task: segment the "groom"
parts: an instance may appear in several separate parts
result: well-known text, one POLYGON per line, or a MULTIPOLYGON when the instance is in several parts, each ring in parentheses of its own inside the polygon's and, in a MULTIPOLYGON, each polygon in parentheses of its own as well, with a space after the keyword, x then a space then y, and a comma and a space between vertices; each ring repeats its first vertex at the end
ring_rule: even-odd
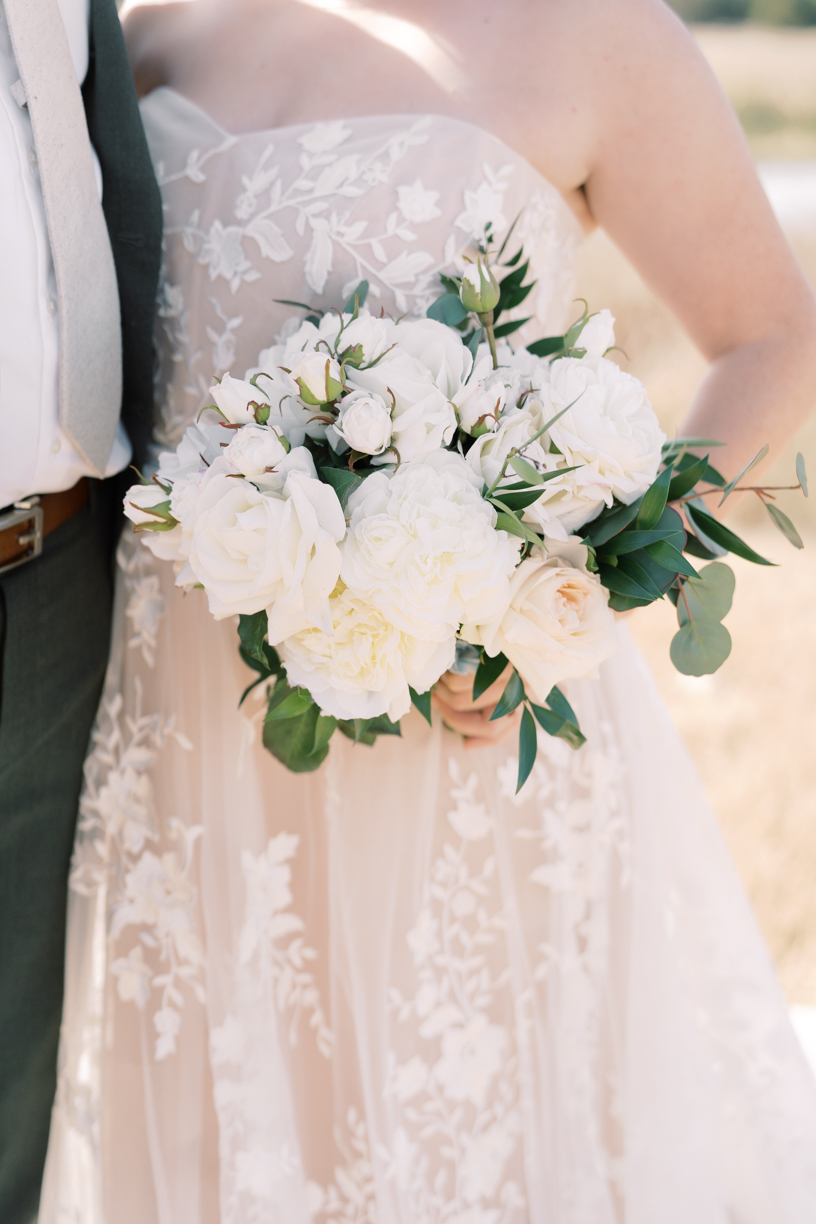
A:
POLYGON ((4 1224, 32 1224, 36 1217, 54 1091, 62 993, 67 880, 84 757, 106 667, 112 597, 111 558, 121 496, 115 476, 140 459, 150 433, 152 412, 151 331, 160 257, 161 208, 124 49, 115 0, 0 0, 0 1221, 4 1224))

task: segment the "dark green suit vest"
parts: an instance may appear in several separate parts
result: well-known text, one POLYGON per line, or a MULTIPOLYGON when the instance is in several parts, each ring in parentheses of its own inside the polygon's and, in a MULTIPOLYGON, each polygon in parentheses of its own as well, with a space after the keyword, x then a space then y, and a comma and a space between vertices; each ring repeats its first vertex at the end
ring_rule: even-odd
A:
POLYGON ((161 260, 162 204, 145 137, 127 57, 115 0, 90 0, 89 66, 82 92, 90 137, 101 165, 103 181, 103 207, 115 263, 121 312, 123 369, 122 419, 133 446, 135 465, 142 466, 153 423, 153 320, 161 260))

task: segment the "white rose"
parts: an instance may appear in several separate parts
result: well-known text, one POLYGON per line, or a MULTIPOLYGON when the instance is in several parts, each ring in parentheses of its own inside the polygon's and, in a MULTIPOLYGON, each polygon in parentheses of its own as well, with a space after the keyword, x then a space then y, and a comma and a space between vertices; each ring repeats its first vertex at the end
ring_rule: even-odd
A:
POLYGON ((396 343, 400 352, 406 353, 418 361, 429 371, 436 386, 448 400, 460 391, 471 370, 473 364, 472 355, 456 331, 432 318, 389 322, 388 339, 390 344, 396 343))
POLYGON ((171 452, 163 451, 158 456, 158 476, 164 482, 172 483, 184 476, 202 471, 224 452, 222 443, 227 443, 232 435, 231 431, 225 429, 221 422, 210 419, 197 422, 187 428, 175 451, 171 452))
POLYGON ((614 326, 615 318, 607 308, 589 317, 573 347, 585 349, 587 358, 598 359, 603 357, 606 351, 614 346, 615 342, 614 326))
POLYGON ((242 475, 249 477, 265 475, 280 464, 288 452, 277 431, 267 425, 247 425, 232 433, 232 439, 224 450, 224 455, 242 475))
POLYGON ((567 406, 573 405, 552 427, 547 436, 563 455, 565 465, 588 464, 600 478, 597 503, 585 522, 599 510, 604 502, 611 504, 612 494, 627 505, 641 495, 656 477, 665 438, 642 383, 609 360, 562 358, 551 363, 549 381, 539 392, 544 418, 548 419, 567 406))
POLYGON ((518 566, 510 582, 510 597, 504 610, 487 622, 462 626, 462 637, 477 645, 482 645, 490 656, 503 652, 521 675, 528 693, 538 703, 544 703, 552 687, 569 678, 594 678, 599 664, 613 652, 617 645, 613 615, 608 606, 608 595, 597 576, 586 570, 587 548, 573 539, 567 542, 545 540, 545 548, 533 548, 531 555, 518 566))
POLYGON ((157 506, 166 506, 169 510, 169 494, 156 483, 148 484, 135 484, 129 488, 124 498, 124 511, 127 518, 137 526, 161 524, 163 517, 149 512, 157 506))
MULTIPOLYGON (((456 429, 456 418, 452 404, 436 386, 429 370, 409 354, 395 350, 374 367, 358 370, 347 368, 348 385, 352 390, 361 389, 377 395, 391 408, 392 430, 392 445, 396 448, 403 463, 424 458, 449 443, 456 429)), ((392 455, 381 457, 380 462, 392 462, 392 455)))
POLYGON ((348 500, 349 528, 343 551, 342 577, 347 586, 364 594, 398 629, 425 640, 445 641, 460 622, 489 620, 507 605, 510 577, 517 563, 520 540, 495 529, 496 512, 481 496, 481 481, 458 454, 440 450, 423 461, 401 466, 396 473, 376 473, 366 478, 348 500))
POLYGON ((330 600, 332 636, 320 629, 305 629, 286 638, 278 647, 291 684, 307 688, 323 711, 340 719, 371 718, 384 714, 396 722, 409 711, 411 703, 409 685, 425 692, 452 663, 455 653, 455 640, 452 633, 444 642, 420 642, 401 631, 364 596, 340 586, 330 600))
POLYGON ((255 421, 254 408, 249 406, 251 402, 264 404, 265 395, 248 381, 235 379, 227 372, 220 382, 210 387, 209 392, 213 402, 230 423, 237 424, 245 424, 255 421))
MULTIPOLYGON (((510 450, 526 447, 524 457, 544 471, 555 464, 543 449, 539 441, 529 442, 537 430, 537 423, 530 410, 511 408, 500 417, 495 432, 483 434, 474 441, 467 454, 467 463, 478 477, 490 487, 499 476, 510 450)), ((519 478, 515 471, 508 465, 505 480, 511 482, 517 482, 519 478)))
POLYGON ((340 402, 340 412, 336 423, 327 433, 333 443, 334 435, 354 450, 366 454, 379 455, 389 447, 392 434, 391 412, 381 396, 358 388, 340 402))
POLYGON ((276 465, 274 470, 252 478, 253 483, 263 492, 282 493, 287 480, 291 473, 296 472, 317 482, 318 478, 313 458, 310 451, 304 446, 291 447, 289 454, 285 454, 276 465))
POLYGON ((298 388, 300 396, 308 405, 321 406, 338 398, 342 389, 341 371, 338 362, 322 352, 314 352, 303 357, 291 370, 291 378, 298 388))
POLYGON ((330 629, 328 598, 336 583, 342 559, 337 544, 346 530, 342 510, 333 488, 293 470, 288 476, 282 494, 262 493, 248 481, 220 471, 203 481, 192 517, 189 568, 206 590, 211 613, 217 620, 239 613, 251 614, 266 608, 269 614, 270 640, 273 644, 284 636, 312 624, 330 629))
MULTIPOLYGON (((366 310, 361 310, 356 320, 349 314, 343 315, 343 331, 335 336, 333 342, 338 356, 359 346, 362 350, 364 364, 370 364, 382 356, 394 341, 389 332, 393 325, 390 320, 373 316, 366 310)), ((337 320, 336 314, 332 314, 332 319, 337 320)))

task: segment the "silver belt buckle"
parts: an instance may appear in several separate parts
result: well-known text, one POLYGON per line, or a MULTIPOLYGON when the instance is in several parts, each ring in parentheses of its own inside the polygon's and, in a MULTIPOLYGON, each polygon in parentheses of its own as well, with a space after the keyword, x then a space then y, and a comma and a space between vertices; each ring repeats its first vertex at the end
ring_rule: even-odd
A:
POLYGON ((29 524, 29 529, 17 534, 17 542, 20 547, 27 547, 27 551, 21 556, 0 564, 0 574, 4 574, 33 559, 41 554, 43 543, 43 528, 44 514, 37 495, 14 502, 13 509, 0 516, 0 534, 29 524))

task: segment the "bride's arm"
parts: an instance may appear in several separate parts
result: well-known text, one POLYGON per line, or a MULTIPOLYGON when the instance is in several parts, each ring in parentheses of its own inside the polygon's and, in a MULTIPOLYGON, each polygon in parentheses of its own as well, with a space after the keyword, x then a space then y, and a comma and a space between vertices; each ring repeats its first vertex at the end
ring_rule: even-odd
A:
POLYGON ((816 404, 816 306, 812 292, 777 223, 758 178, 739 124, 692 38, 678 20, 657 0, 607 5, 608 21, 596 32, 605 52, 594 80, 593 112, 598 115, 597 148, 584 190, 591 213, 633 263, 658 296, 670 306, 711 365, 682 427, 682 432, 724 441, 729 448, 718 451, 717 464, 732 475, 767 441, 773 456, 816 404), (634 25, 619 19, 625 9, 634 25))

